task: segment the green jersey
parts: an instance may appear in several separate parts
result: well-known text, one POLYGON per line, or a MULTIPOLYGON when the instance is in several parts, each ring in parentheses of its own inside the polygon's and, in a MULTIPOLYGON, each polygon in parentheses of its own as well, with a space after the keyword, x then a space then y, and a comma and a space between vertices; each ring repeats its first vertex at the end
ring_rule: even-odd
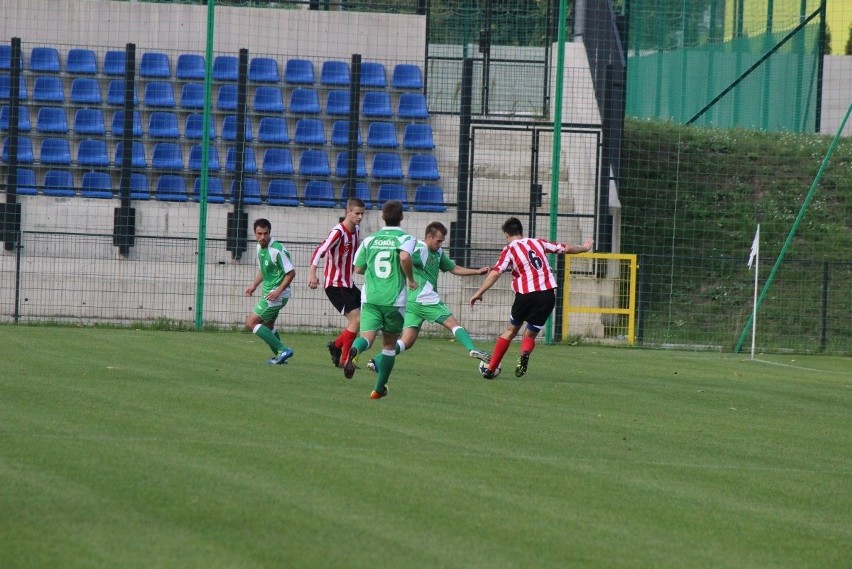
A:
MULTIPOLYGON (((280 285, 283 280, 285 275, 294 269, 289 252, 282 244, 272 239, 266 249, 257 244, 257 257, 260 269, 263 279, 262 285, 263 295, 265 296, 280 285)), ((281 299, 290 297, 291 292, 289 286, 280 296, 281 299)))
POLYGON ((413 256, 414 276, 418 284, 418 289, 408 291, 408 302, 429 305, 438 304, 441 300, 437 291, 437 283, 440 272, 447 272, 456 267, 456 263, 445 254, 441 247, 436 251, 431 251, 423 240, 417 242, 413 256))
POLYGON ((413 253, 416 240, 398 227, 385 227, 364 240, 355 254, 354 266, 364 270, 364 285, 362 291, 362 303, 370 303, 375 305, 404 307, 406 302, 406 277, 400 265, 400 252, 413 253))

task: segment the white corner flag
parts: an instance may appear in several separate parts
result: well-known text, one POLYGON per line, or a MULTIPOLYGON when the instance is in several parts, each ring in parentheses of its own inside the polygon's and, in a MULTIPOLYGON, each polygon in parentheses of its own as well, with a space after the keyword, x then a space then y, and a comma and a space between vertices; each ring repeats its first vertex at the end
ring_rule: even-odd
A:
POLYGON ((759 265, 760 226, 758 223, 751 249, 748 262, 749 271, 754 263, 755 268, 754 285, 754 293, 752 317, 751 359, 754 359, 756 334, 758 281, 759 265))
POLYGON ((751 269, 753 262, 756 257, 759 261, 760 228, 760 225, 758 224, 755 236, 752 244, 748 261, 748 268, 751 269))

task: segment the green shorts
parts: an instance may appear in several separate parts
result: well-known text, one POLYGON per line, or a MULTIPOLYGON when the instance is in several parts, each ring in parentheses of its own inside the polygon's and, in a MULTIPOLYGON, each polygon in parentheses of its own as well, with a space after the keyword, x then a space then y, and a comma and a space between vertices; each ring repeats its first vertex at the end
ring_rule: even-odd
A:
POLYGON ((424 321, 441 324, 453 314, 443 302, 427 305, 412 302, 407 304, 404 323, 404 328, 413 327, 420 328, 424 321))
POLYGON ((402 332, 404 321, 404 310, 402 307, 388 306, 384 306, 367 303, 363 303, 361 309, 361 314, 360 327, 361 331, 377 331, 381 330, 393 334, 398 334, 402 332))
POLYGON ((279 304, 277 301, 271 303, 265 298, 261 298, 254 307, 253 312, 260 317, 263 322, 270 323, 275 321, 280 311, 288 302, 289 298, 283 298, 279 304))

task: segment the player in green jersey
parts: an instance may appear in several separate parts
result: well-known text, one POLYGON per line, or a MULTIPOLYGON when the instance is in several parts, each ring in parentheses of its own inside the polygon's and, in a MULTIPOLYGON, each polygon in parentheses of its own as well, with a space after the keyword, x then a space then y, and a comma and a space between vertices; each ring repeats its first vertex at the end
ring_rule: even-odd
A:
POLYGON ((295 269, 290 259, 290 253, 282 244, 271 238, 271 224, 268 220, 261 218, 254 222, 254 233, 257 244, 257 256, 259 269, 253 281, 245 290, 245 295, 251 297, 262 282, 262 296, 245 321, 246 328, 263 340, 276 355, 266 362, 271 365, 278 364, 285 364, 294 352, 283 344, 275 328, 275 322, 280 311, 287 303, 291 295, 290 286, 295 276, 295 269))
POLYGON ((353 377, 358 355, 371 347, 378 331, 382 331, 382 353, 384 357, 371 398, 379 399, 387 395, 387 383, 395 362, 395 345, 403 328, 406 299, 406 288, 417 289, 417 283, 414 279, 411 256, 416 240, 399 227, 403 217, 403 204, 397 200, 389 200, 382 206, 382 217, 386 226, 364 240, 356 252, 353 265, 356 273, 364 275, 364 285, 362 289, 362 311, 359 337, 354 341, 343 369, 344 376, 348 379, 353 377))
MULTIPOLYGON (((418 285, 418 289, 409 291, 407 301, 403 333, 396 343, 395 350, 398 355, 413 346, 417 339, 423 322, 438 323, 450 331, 470 356, 487 363, 490 356, 476 347, 466 329, 462 326, 439 296, 437 290, 438 279, 441 272, 447 272, 459 276, 486 275, 491 268, 487 266, 476 269, 458 266, 442 249, 442 245, 446 238, 447 229, 441 222, 432 222, 426 227, 424 239, 417 242, 413 256, 414 275, 418 285)), ((381 368, 383 356, 379 355, 368 363, 368 369, 375 371, 381 368)))

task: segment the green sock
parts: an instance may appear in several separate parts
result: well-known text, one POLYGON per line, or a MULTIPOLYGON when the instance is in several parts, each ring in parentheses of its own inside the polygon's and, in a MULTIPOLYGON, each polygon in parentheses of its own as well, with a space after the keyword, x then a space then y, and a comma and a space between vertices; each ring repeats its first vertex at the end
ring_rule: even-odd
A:
POLYGON ((458 326, 453 333, 456 339, 469 351, 476 350, 476 348, 469 335, 465 328, 458 326))
POLYGON ((277 329, 278 328, 273 328, 272 331, 273 335, 280 341, 280 335, 277 329))
POLYGON ((378 370, 378 378, 375 387, 375 391, 382 393, 389 379, 390 375, 395 363, 396 355, 388 355, 383 352, 380 354, 381 358, 381 364, 378 370))
POLYGON ((277 338, 269 328, 263 325, 259 325, 254 329, 254 334, 256 335, 264 341, 276 355, 286 348, 282 342, 277 338))
POLYGON ((366 350, 368 346, 368 341, 362 337, 358 337, 353 341, 352 348, 356 350, 356 356, 366 350))

